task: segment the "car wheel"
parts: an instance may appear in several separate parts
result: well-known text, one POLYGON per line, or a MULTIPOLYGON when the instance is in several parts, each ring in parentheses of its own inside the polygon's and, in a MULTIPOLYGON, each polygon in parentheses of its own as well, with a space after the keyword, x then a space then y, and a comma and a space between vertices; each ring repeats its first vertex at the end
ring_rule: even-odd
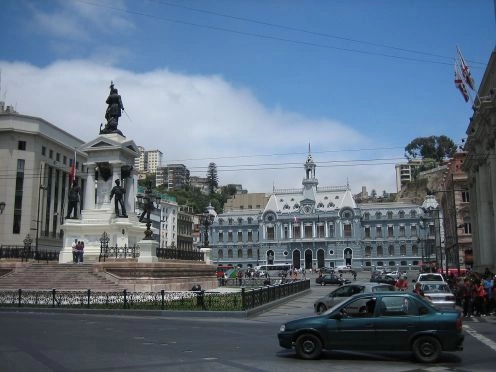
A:
POLYGON ((317 307, 317 312, 320 314, 326 311, 327 309, 327 307, 323 304, 319 304, 317 307))
POLYGON ((322 343, 320 339, 316 335, 312 334, 302 334, 296 339, 295 349, 298 356, 303 359, 315 359, 319 357, 322 351, 322 343))
POLYGON ((437 361, 440 355, 442 350, 440 342, 434 337, 430 336, 421 336, 414 340, 413 347, 412 347, 415 358, 421 362, 428 363, 433 363, 437 361))

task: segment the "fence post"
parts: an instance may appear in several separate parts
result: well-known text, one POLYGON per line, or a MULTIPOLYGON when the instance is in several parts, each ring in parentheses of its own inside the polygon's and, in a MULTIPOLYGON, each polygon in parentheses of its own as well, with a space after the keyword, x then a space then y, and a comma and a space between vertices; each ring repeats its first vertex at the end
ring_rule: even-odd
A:
POLYGON ((246 307, 246 292, 244 287, 242 288, 241 289, 241 307, 243 311, 247 310, 246 307))
POLYGON ((52 307, 55 307, 55 303, 56 289, 52 289, 52 307))
POLYGON ((22 299, 22 289, 19 289, 18 292, 18 307, 21 307, 22 299))
POLYGON ((124 309, 127 308, 127 290, 125 289, 123 290, 124 298, 124 309))
POLYGON ((87 291, 87 308, 90 308, 90 301, 91 295, 91 291, 89 288, 87 291))
POLYGON ((163 288, 161 291, 161 307, 163 311, 165 308, 165 291, 163 288))

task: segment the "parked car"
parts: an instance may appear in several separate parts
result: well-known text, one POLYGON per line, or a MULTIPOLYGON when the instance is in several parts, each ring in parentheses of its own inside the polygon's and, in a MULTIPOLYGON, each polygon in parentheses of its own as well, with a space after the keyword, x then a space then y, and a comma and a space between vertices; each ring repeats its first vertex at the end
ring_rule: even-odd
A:
POLYGON ((324 286, 328 284, 333 285, 341 285, 351 283, 351 281, 347 279, 344 279, 332 274, 327 274, 320 277, 320 276, 316 278, 316 283, 324 286))
POLYGON ((371 283, 366 282, 364 283, 359 283, 347 284, 340 287, 330 292, 329 294, 318 299, 314 303, 314 311, 319 314, 324 312, 339 303, 343 301, 356 294, 363 293, 370 293, 384 291, 395 291, 395 287, 389 284, 371 283))
POLYGON ((443 275, 439 273, 420 273, 417 277, 416 279, 412 280, 412 282, 419 282, 423 284, 425 282, 443 282, 447 283, 443 275))
POLYGON ((351 272, 353 271, 351 267, 352 266, 344 265, 342 266, 338 266, 334 269, 339 273, 344 273, 351 272))
POLYGON ((456 303, 456 299, 448 284, 445 282, 436 282, 422 282, 421 288, 424 293, 425 297, 431 301, 437 308, 442 309, 448 308, 449 309, 453 309, 456 303))
POLYGON ((409 292, 361 293, 337 305, 321 315, 294 320, 281 325, 278 335, 279 346, 289 349, 294 347, 297 355, 303 359, 317 359, 324 350, 364 350, 411 351, 420 362, 435 363, 443 351, 455 351, 462 350, 464 338, 462 327, 462 316, 459 311, 451 310, 440 311, 424 298, 409 292))

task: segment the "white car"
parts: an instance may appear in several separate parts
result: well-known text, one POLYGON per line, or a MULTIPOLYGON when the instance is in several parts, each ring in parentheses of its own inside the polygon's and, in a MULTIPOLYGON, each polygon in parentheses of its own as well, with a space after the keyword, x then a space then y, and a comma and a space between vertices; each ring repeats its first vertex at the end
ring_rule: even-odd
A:
POLYGON ((334 269, 339 273, 342 273, 351 272, 352 270, 351 266, 341 265, 343 266, 338 266, 334 269))
POLYGON ((422 284, 432 282, 441 282, 446 283, 446 281, 443 275, 439 273, 420 273, 415 281, 414 279, 413 282, 419 282, 422 284))

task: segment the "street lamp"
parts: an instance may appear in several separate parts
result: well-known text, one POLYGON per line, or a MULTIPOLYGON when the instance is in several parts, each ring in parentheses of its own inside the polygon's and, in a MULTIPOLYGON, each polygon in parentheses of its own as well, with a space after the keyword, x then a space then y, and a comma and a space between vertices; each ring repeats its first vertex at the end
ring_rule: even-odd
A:
POLYGON ((46 187, 42 185, 39 186, 38 201, 37 215, 36 226, 36 231, 35 248, 35 252, 36 256, 38 255, 39 239, 39 234, 40 226, 39 228, 40 220, 40 209, 41 203, 42 189, 43 191, 47 190, 47 187, 46 187))
POLYGON ((215 215, 211 213, 208 207, 201 216, 200 215, 202 225, 204 226, 204 247, 207 248, 209 247, 208 232, 209 227, 212 225, 215 218, 215 215))

